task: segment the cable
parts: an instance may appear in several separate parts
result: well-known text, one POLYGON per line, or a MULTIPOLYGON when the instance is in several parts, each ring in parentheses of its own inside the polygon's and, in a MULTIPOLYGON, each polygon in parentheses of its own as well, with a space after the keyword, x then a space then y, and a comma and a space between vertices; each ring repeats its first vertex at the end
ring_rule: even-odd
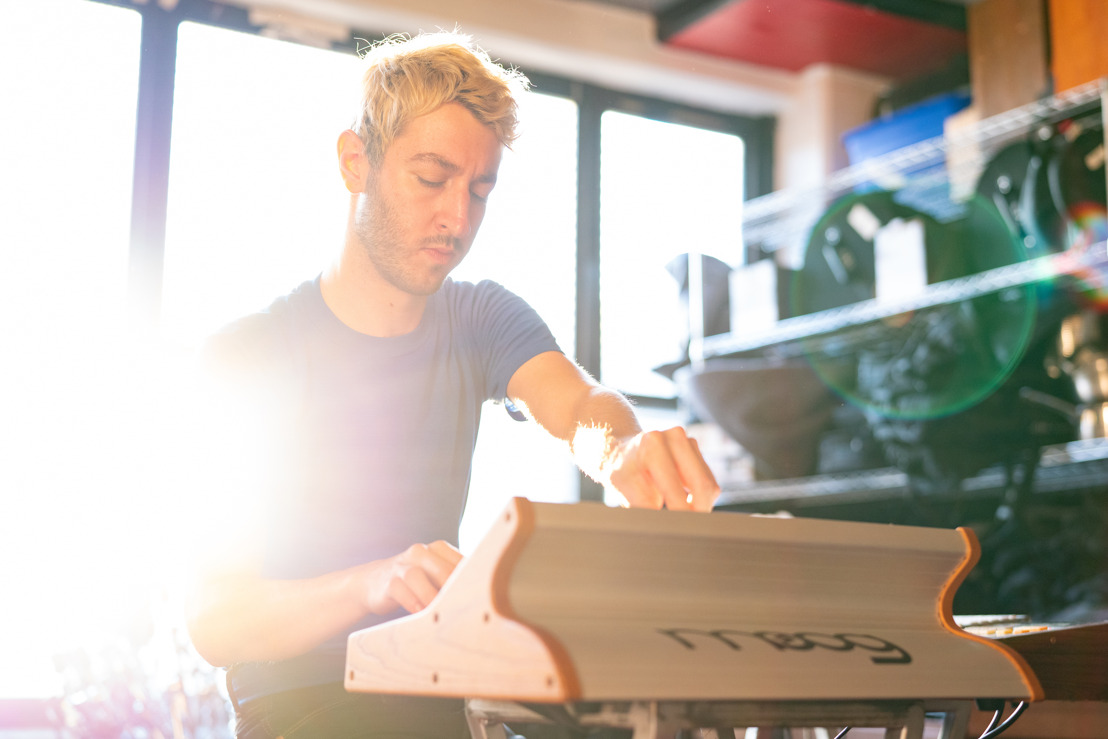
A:
MULTIPOLYGON (((1004 721, 992 728, 987 728, 985 732, 978 739, 993 739, 998 736, 1012 725, 1015 721, 1026 709, 1028 705, 1026 701, 1021 701, 1004 721)), ((990 727, 996 722, 996 716, 990 724, 990 727)), ((999 710, 996 715, 999 716, 999 710)))
POLYGON ((852 726, 845 726, 833 739, 842 739, 850 730, 852 726))
POLYGON ((983 732, 982 737, 987 737, 991 731, 995 728, 998 723, 1003 712, 1004 704, 1002 704, 1000 708, 995 711, 991 720, 983 732))

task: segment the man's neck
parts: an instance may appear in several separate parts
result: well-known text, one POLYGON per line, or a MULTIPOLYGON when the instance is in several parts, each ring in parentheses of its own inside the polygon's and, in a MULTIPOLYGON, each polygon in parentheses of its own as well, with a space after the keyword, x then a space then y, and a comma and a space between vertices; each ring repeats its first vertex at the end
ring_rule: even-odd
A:
POLYGON ((391 337, 403 335, 415 330, 421 321, 427 302, 427 297, 406 293, 384 280, 370 264, 351 264, 349 259, 342 258, 323 273, 321 287, 324 301, 339 320, 353 330, 375 337, 391 337))

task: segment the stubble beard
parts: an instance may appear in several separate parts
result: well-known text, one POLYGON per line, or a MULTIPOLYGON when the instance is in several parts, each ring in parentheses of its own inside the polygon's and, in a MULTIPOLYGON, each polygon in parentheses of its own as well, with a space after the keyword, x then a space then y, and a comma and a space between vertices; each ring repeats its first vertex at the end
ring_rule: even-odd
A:
POLYGON ((375 178, 371 174, 364 193, 358 204, 354 224, 355 233, 369 260, 381 277, 396 288, 413 295, 428 296, 439 290, 455 263, 435 270, 420 270, 413 260, 421 246, 431 245, 452 246, 457 252, 462 246, 448 236, 426 239, 412 248, 406 248, 400 237, 402 230, 399 214, 377 185, 375 178))

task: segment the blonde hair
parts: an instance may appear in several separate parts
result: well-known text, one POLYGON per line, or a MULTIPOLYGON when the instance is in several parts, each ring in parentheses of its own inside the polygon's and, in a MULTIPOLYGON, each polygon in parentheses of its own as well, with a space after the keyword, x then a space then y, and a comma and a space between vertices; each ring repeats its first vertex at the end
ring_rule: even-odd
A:
POLYGON ((521 72, 500 66, 467 35, 455 32, 423 33, 417 36, 393 35, 369 47, 363 55, 362 94, 358 119, 354 129, 365 144, 366 155, 374 165, 380 163, 388 147, 412 119, 431 112, 446 103, 455 102, 464 106, 482 123, 489 126, 503 145, 509 147, 517 136, 517 96, 528 88, 529 82, 521 72))

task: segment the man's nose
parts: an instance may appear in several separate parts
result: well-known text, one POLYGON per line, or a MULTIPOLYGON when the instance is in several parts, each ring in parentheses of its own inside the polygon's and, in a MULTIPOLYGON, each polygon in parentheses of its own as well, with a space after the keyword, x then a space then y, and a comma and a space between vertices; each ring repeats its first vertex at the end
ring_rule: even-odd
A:
POLYGON ((437 224, 439 229, 454 238, 465 238, 471 235, 472 225, 471 212, 472 196, 466 188, 449 188, 440 200, 437 224))

